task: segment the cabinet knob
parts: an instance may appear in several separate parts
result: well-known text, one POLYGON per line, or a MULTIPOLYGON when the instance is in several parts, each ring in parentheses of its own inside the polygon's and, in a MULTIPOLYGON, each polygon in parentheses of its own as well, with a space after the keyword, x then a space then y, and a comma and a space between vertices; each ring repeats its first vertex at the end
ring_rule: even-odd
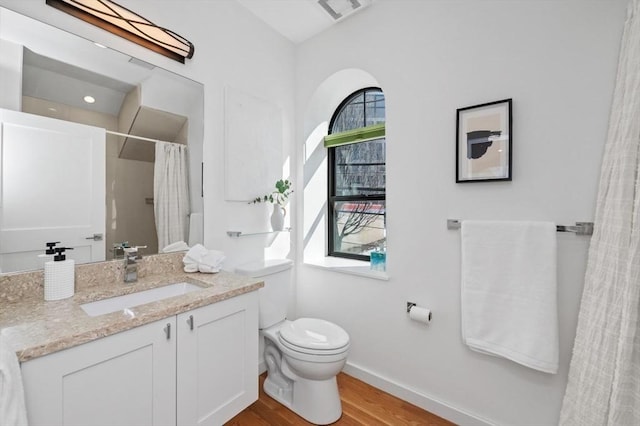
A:
POLYGON ((169 323, 167 323, 166 328, 165 326, 164 331, 166 335, 167 340, 169 340, 171 335, 171 324, 169 323))
POLYGON ((193 315, 189 315, 188 319, 186 321, 190 328, 190 330, 194 330, 194 320, 193 315))

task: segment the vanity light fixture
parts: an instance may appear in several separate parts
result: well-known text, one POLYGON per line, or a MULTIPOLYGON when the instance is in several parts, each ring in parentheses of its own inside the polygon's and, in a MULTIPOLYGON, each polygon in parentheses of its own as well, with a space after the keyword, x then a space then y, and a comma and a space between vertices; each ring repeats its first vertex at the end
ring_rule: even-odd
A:
POLYGON ((45 0, 47 4, 71 15, 144 47, 182 63, 194 56, 194 44, 170 30, 158 26, 137 14, 109 0, 45 0))

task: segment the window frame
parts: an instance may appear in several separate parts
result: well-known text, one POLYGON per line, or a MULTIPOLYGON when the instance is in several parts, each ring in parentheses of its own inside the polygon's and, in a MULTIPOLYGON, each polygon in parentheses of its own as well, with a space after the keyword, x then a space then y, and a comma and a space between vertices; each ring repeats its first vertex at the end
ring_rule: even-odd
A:
MULTIPOLYGON (((328 171, 327 188, 327 244, 328 242, 327 253, 328 256, 358 260, 366 261, 370 261, 370 255, 356 254, 335 250, 335 213, 334 204, 343 201, 367 202, 374 201, 385 201, 385 207, 384 212, 385 234, 386 236, 386 184, 384 194, 368 195, 352 195, 342 196, 336 195, 335 178, 336 169, 335 164, 335 154, 337 146, 331 146, 327 148, 328 171)), ((328 130, 328 134, 331 136, 333 127, 340 114, 346 106, 352 102, 356 97, 362 94, 366 103, 366 93, 374 91, 384 93, 380 87, 367 87, 358 90, 347 96, 338 106, 335 110, 329 123, 328 130)), ((363 109, 363 121, 366 125, 366 106, 363 109)), ((385 149, 385 176, 386 174, 386 147, 385 149)), ((338 133, 345 133, 353 130, 348 130, 338 133)), ((357 129, 366 129, 366 126, 357 129)), ((387 138, 385 133, 382 137, 387 138)), ((386 97, 385 99, 385 109, 386 107, 386 97)), ((360 143, 367 142, 366 141, 354 143, 360 143)))

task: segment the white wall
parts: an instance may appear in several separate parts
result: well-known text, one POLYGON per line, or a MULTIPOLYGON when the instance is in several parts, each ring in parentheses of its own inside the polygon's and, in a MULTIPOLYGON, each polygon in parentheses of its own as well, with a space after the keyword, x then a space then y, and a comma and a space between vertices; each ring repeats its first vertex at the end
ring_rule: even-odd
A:
POLYGON ((172 0, 149 1, 141 0, 118 0, 119 4, 136 12, 159 25, 166 27, 188 39, 195 45, 195 56, 183 65, 119 38, 50 7, 42 0, 0 0, 0 5, 72 32, 203 83, 205 92, 204 145, 204 228, 204 241, 206 246, 226 251, 228 259, 226 268, 232 268, 237 264, 264 257, 285 257, 290 251, 289 234, 248 237, 233 240, 227 236, 226 230, 269 229, 268 205, 248 205, 243 202, 228 202, 224 200, 224 123, 223 98, 225 86, 231 86, 260 98, 267 99, 282 109, 284 115, 283 152, 289 153, 293 132, 294 110, 293 105, 294 45, 269 28, 234 0, 218 0, 196 1, 172 0))
MULTIPOLYGON (((618 50, 625 14, 626 0, 578 1, 438 1, 382 0, 298 47, 296 65, 296 154, 301 164, 306 161, 302 146, 318 123, 317 87, 343 69, 358 68, 370 74, 385 91, 387 103, 387 213, 389 282, 347 275, 298 263, 297 277, 298 315, 323 317, 344 326, 353 340, 347 370, 464 425, 480 421, 505 425, 556 425, 568 370, 589 241, 587 237, 558 233, 561 366, 557 376, 537 372, 508 361, 472 352, 462 344, 460 329, 460 232, 446 230, 446 219, 550 220, 562 224, 593 220, 597 183, 615 75, 618 50), (455 109, 513 97, 513 182, 455 184, 455 109), (434 321, 427 327, 407 319, 407 300, 433 309, 434 321)), ((302 259, 307 227, 296 237, 297 259, 302 259)), ((297 193, 304 193, 304 207, 311 207, 316 196, 300 185, 297 193)), ((299 169, 296 182, 314 181, 299 169)), ((307 174, 319 163, 316 158, 305 165, 307 174)), ((308 214, 299 202, 298 215, 308 214)), ((323 120, 329 120, 332 110, 328 109, 323 120)), ((321 166, 316 173, 327 173, 321 166)))

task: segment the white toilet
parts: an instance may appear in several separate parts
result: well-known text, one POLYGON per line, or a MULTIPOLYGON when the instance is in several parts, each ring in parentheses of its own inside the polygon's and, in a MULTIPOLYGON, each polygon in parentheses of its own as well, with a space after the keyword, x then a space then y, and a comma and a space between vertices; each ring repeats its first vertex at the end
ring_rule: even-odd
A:
POLYGON ((259 327, 265 343, 264 357, 267 368, 267 377, 264 384, 264 389, 267 394, 310 422, 321 425, 333 423, 340 418, 342 411, 336 377, 345 364, 349 348, 349 335, 337 325, 325 320, 313 318, 302 318, 292 321, 286 319, 286 314, 292 261, 279 259, 254 262, 237 267, 236 273, 262 279, 266 285, 259 290, 259 327))

